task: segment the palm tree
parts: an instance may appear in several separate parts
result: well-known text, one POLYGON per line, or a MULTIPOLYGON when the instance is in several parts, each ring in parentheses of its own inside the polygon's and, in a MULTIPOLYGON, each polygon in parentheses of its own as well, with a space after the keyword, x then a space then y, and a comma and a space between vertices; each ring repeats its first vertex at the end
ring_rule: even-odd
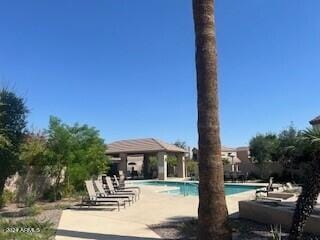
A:
POLYGON ((303 239, 303 230, 307 219, 311 214, 317 201, 318 196, 320 191, 320 128, 314 128, 305 131, 301 139, 302 147, 299 148, 302 149, 302 156, 304 161, 311 161, 311 174, 308 175, 308 178, 302 188, 302 193, 301 193, 297 202, 289 237, 290 240, 296 240, 303 239))
POLYGON ((214 0, 193 0, 193 12, 196 42, 196 56, 198 111, 199 159, 199 172, 200 177, 199 181, 198 236, 199 240, 208 239, 231 239, 231 233, 227 225, 227 219, 228 215, 227 210, 224 191, 224 184, 223 163, 221 157, 221 148, 220 137, 218 95, 217 67, 216 44, 214 13, 214 0))

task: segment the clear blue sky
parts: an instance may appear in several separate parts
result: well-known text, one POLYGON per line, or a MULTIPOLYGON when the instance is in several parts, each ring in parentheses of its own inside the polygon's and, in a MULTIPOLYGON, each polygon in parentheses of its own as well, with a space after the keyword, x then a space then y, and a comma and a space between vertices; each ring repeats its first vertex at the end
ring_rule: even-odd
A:
MULTIPOLYGON (((194 57, 194 40, 191 1, 187 0, 50 0, 1 0, 0 5, 0 83, 12 87, 25 98, 30 109, 29 124, 37 128, 47 127, 49 115, 56 115, 68 123, 78 122, 87 123, 98 128, 107 142, 120 139, 147 137, 155 137, 171 142, 177 139, 185 140, 190 145, 197 145, 196 120, 196 88, 194 57)), ((222 141, 224 145, 234 146, 245 145, 256 132, 278 131, 289 125, 291 121, 299 128, 308 127, 308 120, 320 113, 320 0, 216 0, 216 14, 218 45, 222 141)))

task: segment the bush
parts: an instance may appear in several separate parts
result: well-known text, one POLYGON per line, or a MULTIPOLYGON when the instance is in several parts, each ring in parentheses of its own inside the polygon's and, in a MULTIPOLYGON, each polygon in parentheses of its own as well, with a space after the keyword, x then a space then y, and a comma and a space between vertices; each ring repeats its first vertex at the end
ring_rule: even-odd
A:
POLYGON ((24 210, 24 215, 27 216, 33 216, 37 215, 41 213, 41 211, 40 207, 34 205, 34 206, 29 207, 25 209, 24 210))
POLYGON ((34 205, 36 201, 36 194, 32 192, 31 193, 27 193, 26 197, 25 198, 24 203, 26 207, 30 207, 34 205))
POLYGON ((39 214, 43 211, 42 207, 38 206, 39 205, 35 205, 29 208, 31 209, 29 210, 30 212, 29 211, 30 215, 29 216, 31 216, 31 215, 34 216, 39 214))
POLYGON ((16 197, 15 193, 8 190, 4 190, 3 194, 2 195, 1 197, 0 195, 0 208, 1 208, 6 205, 6 204, 11 203, 15 201, 15 197, 16 197))
POLYGON ((47 200, 51 202, 53 202, 57 200, 60 200, 62 198, 62 194, 59 190, 55 195, 55 191, 54 187, 50 187, 50 188, 46 190, 43 194, 43 200, 47 200))

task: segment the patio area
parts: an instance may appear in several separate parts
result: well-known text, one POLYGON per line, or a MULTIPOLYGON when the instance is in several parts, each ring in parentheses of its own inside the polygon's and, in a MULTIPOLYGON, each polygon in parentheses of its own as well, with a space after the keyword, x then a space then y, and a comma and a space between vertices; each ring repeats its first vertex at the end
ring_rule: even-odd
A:
MULTIPOLYGON (((120 211, 110 211, 110 209, 102 207, 98 207, 94 209, 88 208, 63 210, 56 237, 57 240, 80 239, 108 239, 112 240, 141 239, 159 239, 160 237, 147 226, 174 221, 197 216, 198 201, 198 197, 187 197, 170 195, 158 192, 166 189, 162 187, 146 186, 141 186, 141 198, 135 204, 120 211)), ((233 214, 238 212, 238 205, 239 201, 246 200, 254 198, 254 191, 249 191, 243 193, 231 195, 226 197, 229 214, 233 214)))

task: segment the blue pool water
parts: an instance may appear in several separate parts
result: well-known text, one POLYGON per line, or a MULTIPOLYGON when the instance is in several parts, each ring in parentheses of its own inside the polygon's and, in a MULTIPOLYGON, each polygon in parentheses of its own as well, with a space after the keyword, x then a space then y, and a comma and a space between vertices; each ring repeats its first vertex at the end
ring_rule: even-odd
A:
MULTIPOLYGON (((184 195, 197 196, 198 194, 198 184, 196 183, 184 182, 178 182, 160 181, 154 180, 152 181, 144 181, 135 183, 135 184, 140 185, 158 186, 171 187, 175 187, 176 189, 165 191, 163 192, 168 194, 177 195, 184 195)), ((250 186, 246 185, 230 184, 225 184, 225 193, 226 195, 230 195, 247 191, 254 190, 258 188, 261 188, 261 186, 250 186)))

